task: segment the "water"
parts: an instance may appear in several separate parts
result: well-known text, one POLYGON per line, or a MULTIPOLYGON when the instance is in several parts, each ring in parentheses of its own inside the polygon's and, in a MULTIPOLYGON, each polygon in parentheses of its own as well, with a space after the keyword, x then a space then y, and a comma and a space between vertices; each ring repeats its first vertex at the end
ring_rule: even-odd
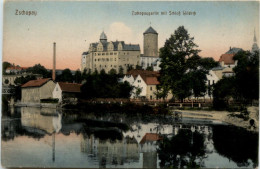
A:
POLYGON ((184 166, 188 167, 215 168, 252 168, 258 165, 257 157, 258 155, 258 135, 246 131, 242 129, 217 122, 208 120, 182 119, 174 119, 170 117, 159 117, 151 116, 104 113, 95 114, 91 113, 85 114, 81 112, 67 111, 60 111, 53 109, 41 108, 32 108, 24 107, 22 108, 12 109, 7 112, 3 112, 2 123, 2 165, 6 167, 56 167, 63 168, 67 167, 82 168, 156 168, 173 166, 178 167, 184 166))

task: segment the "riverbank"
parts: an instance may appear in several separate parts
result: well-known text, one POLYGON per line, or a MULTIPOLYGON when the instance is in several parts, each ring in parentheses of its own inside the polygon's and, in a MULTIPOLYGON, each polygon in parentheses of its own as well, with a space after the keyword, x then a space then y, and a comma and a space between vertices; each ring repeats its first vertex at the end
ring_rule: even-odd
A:
POLYGON ((178 112, 182 112, 182 117, 196 118, 201 119, 208 119, 217 120, 231 124, 237 126, 242 127, 250 131, 259 132, 259 107, 251 106, 253 107, 248 107, 247 110, 249 113, 249 118, 246 120, 245 120, 234 115, 238 115, 241 113, 239 112, 218 111, 214 111, 198 110, 175 110, 178 112), (249 122, 252 118, 253 119, 255 123, 255 126, 256 128, 251 127, 249 122))

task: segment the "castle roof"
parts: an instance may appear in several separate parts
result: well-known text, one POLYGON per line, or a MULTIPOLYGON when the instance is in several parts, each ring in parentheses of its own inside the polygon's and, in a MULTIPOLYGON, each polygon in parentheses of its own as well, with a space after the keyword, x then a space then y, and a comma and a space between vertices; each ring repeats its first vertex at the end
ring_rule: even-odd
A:
POLYGON ((158 34, 151 26, 142 34, 158 34))
POLYGON ((226 54, 235 54, 242 50, 242 48, 237 48, 233 47, 232 49, 230 46, 230 50, 225 53, 226 54))
POLYGON ((103 31, 100 36, 100 40, 107 40, 107 37, 105 33, 103 32, 105 31, 103 31))

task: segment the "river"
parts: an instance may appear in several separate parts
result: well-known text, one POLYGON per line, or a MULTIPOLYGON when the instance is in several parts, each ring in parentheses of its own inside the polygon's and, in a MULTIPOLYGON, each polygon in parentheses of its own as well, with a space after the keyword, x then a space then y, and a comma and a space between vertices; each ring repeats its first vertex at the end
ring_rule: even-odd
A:
POLYGON ((6 167, 31 167, 66 168, 70 167, 77 168, 147 168, 180 167, 219 168, 253 168, 258 166, 258 134, 249 132, 241 128, 228 125, 218 121, 183 118, 176 119, 169 116, 141 115, 143 114, 134 115, 114 113, 88 113, 65 110, 60 110, 44 108, 37 108, 24 107, 20 108, 13 108, 2 113, 2 138, 1 142, 2 146, 2 165, 6 167))

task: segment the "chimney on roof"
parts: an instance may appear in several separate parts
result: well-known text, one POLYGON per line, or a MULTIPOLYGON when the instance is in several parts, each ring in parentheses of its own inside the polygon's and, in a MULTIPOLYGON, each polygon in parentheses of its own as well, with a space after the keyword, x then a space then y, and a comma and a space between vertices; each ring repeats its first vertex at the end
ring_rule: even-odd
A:
POLYGON ((56 44, 54 41, 53 46, 53 65, 52 76, 52 80, 55 81, 56 75, 56 44))

